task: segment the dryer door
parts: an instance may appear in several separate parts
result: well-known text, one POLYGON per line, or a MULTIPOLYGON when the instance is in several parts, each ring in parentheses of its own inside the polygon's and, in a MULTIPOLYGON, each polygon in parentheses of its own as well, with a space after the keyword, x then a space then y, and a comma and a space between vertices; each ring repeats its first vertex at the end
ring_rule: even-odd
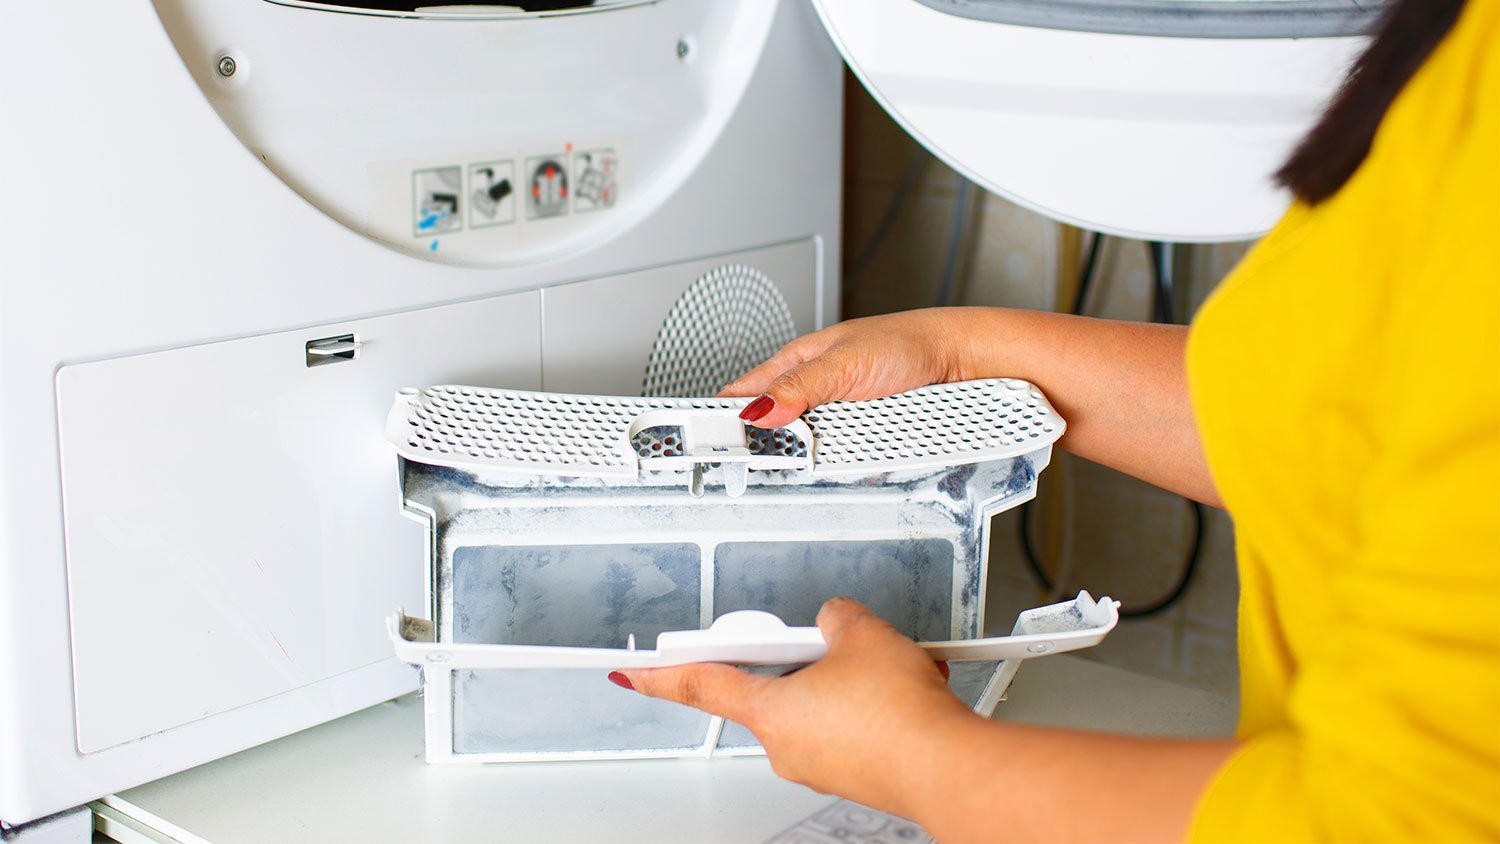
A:
POLYGON ((1269 178, 1311 124, 1361 48, 1380 4, 1333 0, 851 0, 814 0, 821 18, 852 70, 890 114, 924 146, 972 181, 1027 208, 1073 225, 1127 237, 1185 242, 1251 239, 1273 225, 1289 199, 1269 178))

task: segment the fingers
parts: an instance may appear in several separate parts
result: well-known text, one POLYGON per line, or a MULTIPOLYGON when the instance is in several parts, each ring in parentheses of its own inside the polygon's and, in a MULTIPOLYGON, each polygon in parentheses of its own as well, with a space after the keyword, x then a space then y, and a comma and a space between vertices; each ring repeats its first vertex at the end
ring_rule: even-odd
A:
POLYGON ((743 408, 741 418, 761 428, 783 427, 811 407, 835 400, 877 398, 942 380, 958 371, 953 364, 951 314, 920 311, 847 321, 792 341, 768 360, 725 387, 719 395, 757 397, 743 408))
POLYGON ((773 678, 752 674, 728 665, 713 663, 701 663, 668 668, 638 669, 616 672, 624 675, 636 691, 646 695, 683 704, 751 726, 758 694, 773 678))
POLYGON ((757 396, 740 414, 742 419, 762 428, 781 427, 796 419, 808 408, 839 396, 845 391, 849 377, 845 360, 831 360, 828 353, 847 331, 846 325, 838 325, 793 340, 765 362, 729 384, 719 394, 723 396, 757 396))
POLYGON ((763 363, 726 385, 720 392, 719 396, 758 396, 764 393, 779 375, 820 355, 833 343, 838 335, 844 330, 842 326, 837 325, 795 339, 784 346, 763 363))
POLYGON ((789 369, 803 362, 802 356, 789 344, 765 362, 747 372, 728 384, 719 392, 719 396, 730 397, 741 397, 758 396, 764 393, 777 376, 789 369))
POLYGON ((852 369, 836 348, 783 372, 774 378, 758 398, 744 409, 740 417, 761 428, 774 428, 783 426, 798 418, 809 408, 844 397, 849 388, 852 369))

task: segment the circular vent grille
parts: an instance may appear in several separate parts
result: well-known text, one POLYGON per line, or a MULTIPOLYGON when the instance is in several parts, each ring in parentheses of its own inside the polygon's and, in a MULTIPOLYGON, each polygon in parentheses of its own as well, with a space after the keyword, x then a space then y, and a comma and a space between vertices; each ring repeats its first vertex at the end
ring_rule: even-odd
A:
POLYGON ((692 397, 713 395, 737 377, 761 363, 796 336, 791 311, 779 290, 762 272, 744 265, 734 264, 716 268, 695 281, 676 302, 665 319, 652 350, 645 373, 642 394, 649 397, 692 397))

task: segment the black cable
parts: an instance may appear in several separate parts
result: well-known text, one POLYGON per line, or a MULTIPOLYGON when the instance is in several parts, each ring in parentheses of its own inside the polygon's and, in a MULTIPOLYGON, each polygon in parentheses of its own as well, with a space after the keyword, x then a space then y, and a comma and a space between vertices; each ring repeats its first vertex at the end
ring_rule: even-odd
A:
MULTIPOLYGON (((1164 596, 1145 604, 1120 608, 1119 615, 1124 618, 1143 618, 1160 613, 1174 605, 1185 593, 1198 569, 1201 559, 1205 526, 1205 513, 1201 503, 1187 499, 1193 519, 1193 533, 1190 548, 1179 575, 1172 587, 1164 596)), ((1056 587, 1040 562, 1040 556, 1031 537, 1032 511, 1032 502, 1028 502, 1020 508, 1020 526, 1019 530, 1024 559, 1028 567, 1044 591, 1050 594, 1056 587)))
MULTIPOLYGON (((1202 504, 1186 498, 1193 520, 1192 541, 1177 580, 1166 594, 1155 600, 1141 605, 1120 608, 1120 616, 1124 618, 1142 618, 1160 613, 1177 603, 1190 585, 1200 565, 1206 516, 1202 504)), ((1153 317, 1156 322, 1171 324, 1175 322, 1172 303, 1173 258, 1170 244, 1152 241, 1147 244, 1153 267, 1153 317)), ((1028 501, 1020 507, 1020 543, 1026 564, 1045 592, 1052 593, 1056 587, 1042 565, 1031 535, 1033 501, 1028 501)), ((1089 289, 1097 270, 1100 248, 1105 235, 1094 232, 1087 258, 1079 279, 1073 310, 1074 315, 1082 315, 1089 289)))
POLYGON ((1101 233, 1093 232, 1090 247, 1083 267, 1081 271, 1073 305, 1071 312, 1075 315, 1080 315, 1084 312, 1090 287, 1095 275, 1095 270, 1105 236, 1101 233))
POLYGON ((1173 258, 1170 245, 1161 242, 1149 241, 1147 245, 1153 268, 1153 318, 1155 322, 1166 324, 1174 324, 1172 294, 1173 258))
POLYGON ((960 174, 955 174, 958 181, 958 185, 950 228, 949 244, 946 255, 944 272, 936 304, 940 307, 954 304, 955 292, 968 204, 972 183, 960 174))
POLYGON ((867 269, 896 219, 928 156, 927 150, 919 145, 912 157, 902 178, 874 231, 858 256, 844 274, 841 280, 841 301, 847 301, 859 276, 867 269))
POLYGON ((1171 607, 1184 595, 1199 568, 1202 552, 1202 544, 1205 528, 1205 516, 1203 505, 1191 499, 1184 499, 1188 504, 1193 517, 1193 533, 1189 553, 1184 563, 1179 577, 1171 591, 1157 601, 1144 605, 1122 608, 1121 613, 1131 618, 1145 617, 1159 613, 1171 607))

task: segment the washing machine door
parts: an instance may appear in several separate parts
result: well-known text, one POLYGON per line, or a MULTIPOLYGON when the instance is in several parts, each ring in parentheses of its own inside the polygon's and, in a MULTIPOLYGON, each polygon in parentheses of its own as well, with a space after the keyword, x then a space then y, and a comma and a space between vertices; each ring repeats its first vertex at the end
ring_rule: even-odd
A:
POLYGON ((1290 199, 1271 178, 1337 87, 1379 13, 1381 2, 1338 0, 814 0, 821 19, 855 75, 910 134, 950 166, 985 188, 1042 214, 1080 227, 1133 238, 1193 242, 1251 239, 1267 231, 1290 199))

